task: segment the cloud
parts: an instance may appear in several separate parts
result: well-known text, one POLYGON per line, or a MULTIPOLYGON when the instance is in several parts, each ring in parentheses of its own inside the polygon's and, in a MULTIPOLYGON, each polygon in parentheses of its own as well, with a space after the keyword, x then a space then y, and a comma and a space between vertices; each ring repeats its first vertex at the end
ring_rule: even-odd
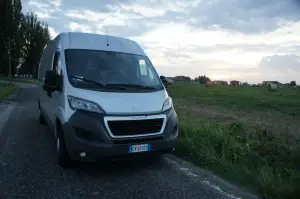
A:
POLYGON ((54 38, 58 33, 53 29, 55 28, 49 27, 49 31, 51 38, 54 38))
POLYGON ((273 70, 279 72, 300 72, 300 56, 295 55, 291 54, 287 55, 276 55, 275 53, 275 55, 264 57, 261 62, 260 65, 263 69, 273 70))
POLYGON ((59 11, 59 8, 61 4, 60 0, 53 0, 49 1, 39 0, 31 0, 29 1, 25 1, 25 3, 23 3, 23 10, 26 12, 30 11, 35 10, 35 13, 41 18, 47 18, 56 17, 51 15, 56 13, 55 12, 59 11))
POLYGON ((212 78, 229 80, 233 78, 251 82, 259 82, 263 80, 277 78, 281 81, 287 81, 293 78, 300 79, 300 75, 296 76, 287 70, 287 66, 297 73, 297 61, 300 55, 300 19, 299 4, 297 0, 270 0, 266 1, 256 0, 249 1, 233 0, 118 0, 90 0, 86 1, 78 0, 23 0, 23 12, 34 11, 42 19, 48 23, 51 36, 55 37, 59 32, 76 31, 89 32, 104 34, 107 28, 108 34, 132 39, 138 42, 145 50, 160 73, 170 76, 179 75, 188 75, 192 77, 203 74, 208 75, 212 78))
POLYGON ((208 28, 214 26, 230 30, 249 34, 250 33, 258 33, 272 31, 279 27, 283 23, 286 21, 299 21, 300 17, 299 4, 296 0, 283 0, 285 1, 275 0, 262 1, 260 0, 245 1, 237 0, 212 0, 210 1, 201 1, 197 6, 193 8, 189 14, 189 16, 192 16, 195 20, 191 23, 195 26, 208 28))
MULTIPOLYGON (((116 11, 120 5, 124 4, 128 4, 132 1, 128 0, 90 0, 86 1, 80 0, 62 0, 61 7, 64 10, 73 10, 80 9, 85 8, 83 9, 94 11, 94 12, 105 13, 113 11, 116 11)), ((48 0, 44 0, 46 1, 48 0)))

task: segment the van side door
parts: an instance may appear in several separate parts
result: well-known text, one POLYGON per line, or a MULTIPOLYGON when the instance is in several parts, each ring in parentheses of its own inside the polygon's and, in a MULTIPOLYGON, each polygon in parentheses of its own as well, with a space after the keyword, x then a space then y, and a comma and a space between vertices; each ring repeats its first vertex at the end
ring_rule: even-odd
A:
POLYGON ((50 119, 49 117, 50 115, 48 111, 49 111, 49 107, 47 107, 49 97, 48 97, 47 93, 43 88, 45 77, 46 70, 47 71, 52 69, 53 54, 51 53, 51 49, 52 45, 50 43, 44 50, 42 55, 39 67, 39 98, 40 108, 42 113, 46 120, 46 121, 50 127, 50 119))
MULTIPOLYGON (((47 112, 50 120, 51 126, 50 126, 54 133, 54 127, 56 115, 57 105, 58 107, 57 100, 57 95, 59 91, 56 91, 47 96, 47 103, 46 101, 47 112)), ((60 57, 60 53, 59 51, 55 51, 54 56, 53 54, 52 69, 55 73, 56 71, 56 74, 59 74, 60 57)))

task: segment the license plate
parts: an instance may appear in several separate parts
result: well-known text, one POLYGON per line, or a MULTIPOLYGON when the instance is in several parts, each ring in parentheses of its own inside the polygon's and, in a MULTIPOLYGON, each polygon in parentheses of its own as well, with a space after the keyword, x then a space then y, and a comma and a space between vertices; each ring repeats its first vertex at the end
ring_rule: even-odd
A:
POLYGON ((132 153, 141 152, 150 151, 151 149, 151 145, 149 144, 142 144, 138 145, 130 145, 129 148, 129 152, 132 153))

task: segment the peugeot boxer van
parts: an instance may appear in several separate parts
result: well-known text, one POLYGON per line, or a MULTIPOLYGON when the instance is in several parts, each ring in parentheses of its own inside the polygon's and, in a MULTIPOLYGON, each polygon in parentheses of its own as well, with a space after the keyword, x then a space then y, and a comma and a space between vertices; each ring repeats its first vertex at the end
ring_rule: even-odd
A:
POLYGON ((166 83, 164 78, 160 78, 148 57, 140 46, 132 40, 113 36, 72 32, 70 33, 61 33, 45 47, 41 57, 38 74, 39 86, 38 106, 40 114, 39 119, 40 123, 49 125, 56 139, 58 163, 61 167, 70 166, 71 160, 75 160, 91 162, 112 159, 127 158, 168 153, 174 151, 179 133, 177 115, 172 104, 172 100, 168 95, 164 85, 166 83))

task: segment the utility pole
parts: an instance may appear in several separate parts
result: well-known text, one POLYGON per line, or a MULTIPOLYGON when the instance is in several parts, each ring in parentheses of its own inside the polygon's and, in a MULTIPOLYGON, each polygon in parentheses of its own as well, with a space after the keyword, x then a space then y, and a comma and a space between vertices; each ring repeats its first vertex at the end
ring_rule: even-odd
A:
POLYGON ((12 75, 11 71, 12 73, 11 68, 11 50, 10 37, 8 40, 8 48, 9 62, 9 74, 8 74, 10 85, 12 82, 12 75))

